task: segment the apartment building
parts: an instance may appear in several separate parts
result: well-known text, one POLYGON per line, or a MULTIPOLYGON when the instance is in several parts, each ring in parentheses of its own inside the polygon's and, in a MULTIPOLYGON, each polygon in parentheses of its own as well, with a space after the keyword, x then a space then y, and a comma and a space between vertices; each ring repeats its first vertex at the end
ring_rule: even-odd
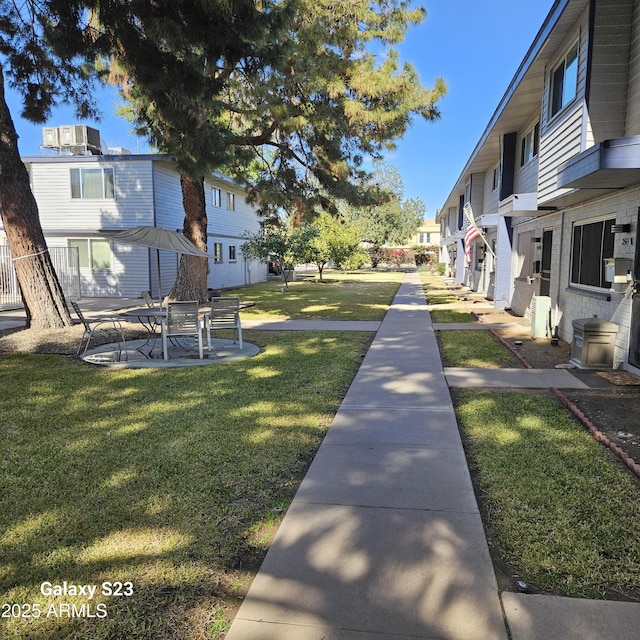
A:
POLYGON ((437 217, 441 227, 442 259, 455 280, 483 293, 496 307, 510 308, 519 315, 530 316, 533 300, 549 299, 549 332, 572 343, 575 320, 596 316, 617 324, 614 364, 632 370, 640 368, 640 296, 636 296, 640 204, 640 0, 556 0, 437 217), (465 236, 472 219, 483 235, 465 244, 465 236))

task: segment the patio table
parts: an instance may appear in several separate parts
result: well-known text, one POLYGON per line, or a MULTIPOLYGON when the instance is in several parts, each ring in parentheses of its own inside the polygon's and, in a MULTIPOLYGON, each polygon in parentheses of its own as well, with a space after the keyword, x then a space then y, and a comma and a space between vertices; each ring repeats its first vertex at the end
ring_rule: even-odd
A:
POLYGON ((144 308, 132 309, 120 313, 119 315, 129 320, 136 319, 147 331, 148 335, 144 343, 136 349, 146 357, 151 358, 155 344, 159 334, 155 329, 160 326, 162 318, 166 316, 166 309, 162 308, 152 308, 146 307, 144 308), (147 353, 143 350, 152 343, 147 353))

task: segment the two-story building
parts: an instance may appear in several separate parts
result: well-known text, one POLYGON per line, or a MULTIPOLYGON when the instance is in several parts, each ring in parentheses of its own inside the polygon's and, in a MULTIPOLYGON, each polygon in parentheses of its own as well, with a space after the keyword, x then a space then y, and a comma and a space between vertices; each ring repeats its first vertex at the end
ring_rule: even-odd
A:
MULTIPOLYGON (((182 230, 184 218, 180 177, 172 160, 162 155, 44 155, 22 158, 30 174, 31 187, 38 205, 41 224, 49 248, 71 248, 78 257, 80 277, 80 296, 139 296, 143 289, 158 293, 158 272, 156 251, 110 239, 104 232, 122 230, 136 226, 155 226, 173 230, 182 230)), ((208 252, 216 258, 209 260, 208 287, 218 289, 238 286, 267 279, 267 265, 242 258, 243 234, 259 231, 259 219, 254 209, 247 203, 243 189, 226 177, 215 174, 205 180, 208 244, 208 252)), ((177 254, 160 251, 160 278, 165 296, 175 281, 179 258, 177 254)), ((0 246, 5 235, 0 225, 0 246)))
POLYGON ((429 247, 433 246, 437 247, 440 243, 440 226, 436 221, 428 220, 424 220, 407 244, 414 247, 429 247))
POLYGON ((575 320, 597 316, 618 325, 614 365, 632 369, 640 367, 640 297, 634 298, 638 269, 638 233, 640 205, 640 0, 556 0, 438 216, 442 234, 443 259, 457 281, 485 294, 498 307, 509 307, 519 315, 530 315, 532 299, 550 299, 550 332, 571 343, 575 320), (469 221, 464 209, 472 211, 475 222, 484 235, 465 246, 464 239, 469 221))

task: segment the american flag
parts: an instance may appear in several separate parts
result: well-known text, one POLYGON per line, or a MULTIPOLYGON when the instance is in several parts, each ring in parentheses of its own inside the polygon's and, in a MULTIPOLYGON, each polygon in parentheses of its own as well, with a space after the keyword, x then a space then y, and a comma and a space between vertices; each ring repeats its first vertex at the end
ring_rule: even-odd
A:
POLYGON ((467 228, 464 241, 465 247, 465 254, 466 266, 469 267, 471 263, 471 244, 473 240, 481 235, 480 231, 474 221, 470 220, 469 226, 467 228))

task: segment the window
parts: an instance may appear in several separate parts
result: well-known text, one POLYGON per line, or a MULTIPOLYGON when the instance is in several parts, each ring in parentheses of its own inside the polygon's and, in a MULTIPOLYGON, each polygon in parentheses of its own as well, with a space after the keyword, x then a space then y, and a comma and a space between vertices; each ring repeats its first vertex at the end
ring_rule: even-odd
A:
POLYGON ((552 73, 551 84, 552 95, 551 104, 551 116, 557 114, 561 109, 575 98, 577 91, 578 65, 578 45, 576 42, 552 73))
POLYGON ((228 251, 229 261, 230 262, 235 262, 236 260, 236 246, 234 245, 229 245, 228 251))
POLYGON ((77 168, 70 170, 71 174, 71 193, 73 199, 114 199, 114 169, 83 169, 77 168))
POLYGON ((216 207, 220 208, 222 205, 222 197, 221 190, 216 188, 214 188, 213 190, 212 188, 213 202, 213 206, 216 207))
POLYGON ((498 167, 497 167, 493 169, 492 180, 492 191, 498 190, 497 189, 499 185, 499 171, 498 167))
POLYGON ((521 145, 521 160, 520 165, 522 166, 534 158, 538 155, 539 139, 539 122, 525 136, 522 140, 521 145))
POLYGON ((573 230, 571 279, 571 283, 602 288, 609 288, 611 284, 605 280, 604 269, 604 259, 613 257, 614 247, 614 237, 611 231, 611 225, 615 222, 615 218, 584 224, 575 224, 573 230))
POLYGON ((222 263, 223 260, 222 255, 222 243, 214 243, 214 262, 217 263, 222 263))
POLYGON ((227 196, 227 208, 232 211, 235 210, 235 194, 228 191, 227 196))
POLYGON ((79 259, 79 268, 98 270, 107 270, 111 268, 111 254, 109 241, 104 239, 71 239, 67 241, 68 248, 77 248, 79 259))

